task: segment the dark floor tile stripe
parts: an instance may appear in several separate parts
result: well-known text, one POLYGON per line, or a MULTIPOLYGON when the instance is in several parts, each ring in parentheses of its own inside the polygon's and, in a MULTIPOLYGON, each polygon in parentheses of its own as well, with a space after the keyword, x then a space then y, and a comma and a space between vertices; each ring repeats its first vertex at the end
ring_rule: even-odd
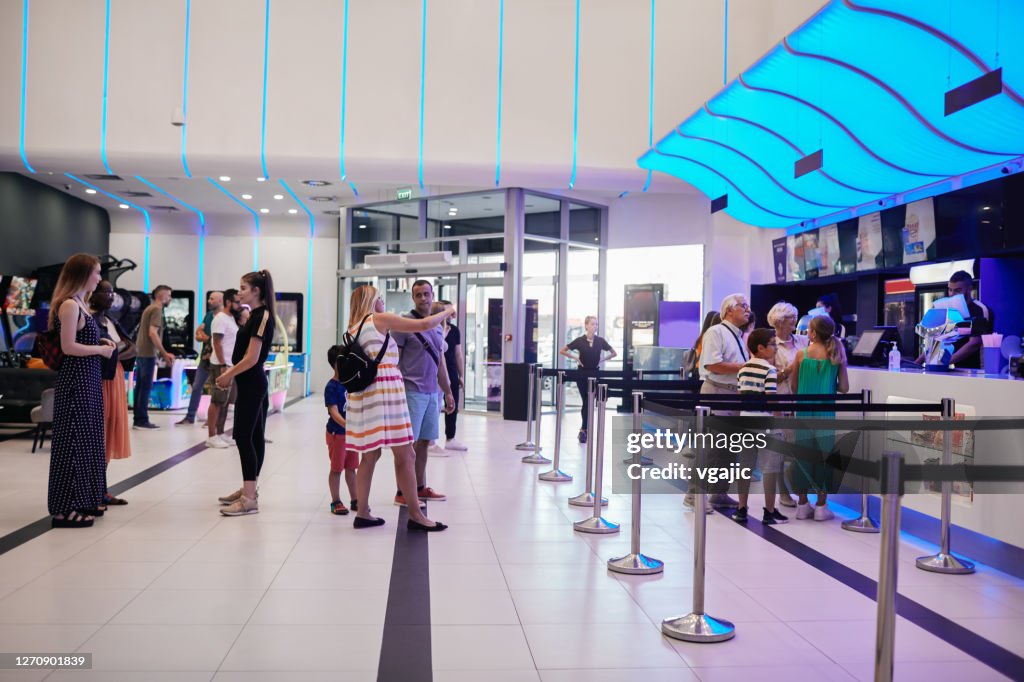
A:
POLYGON ((409 516, 404 507, 399 513, 389 592, 377 678, 378 682, 432 682, 432 667, 428 533, 409 532, 405 527, 409 516))

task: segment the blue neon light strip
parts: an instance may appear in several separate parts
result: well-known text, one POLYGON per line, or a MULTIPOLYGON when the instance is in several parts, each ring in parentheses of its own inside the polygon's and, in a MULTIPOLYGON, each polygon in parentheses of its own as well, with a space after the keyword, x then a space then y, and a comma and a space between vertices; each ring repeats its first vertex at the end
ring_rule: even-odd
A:
POLYGON ((345 0, 344 9, 343 44, 342 67, 342 83, 340 132, 339 155, 339 167, 341 180, 344 182, 347 176, 345 164, 345 143, 346 121, 347 89, 348 38, 349 18, 349 0, 345 0))
POLYGON ((570 189, 574 188, 576 178, 577 170, 578 136, 579 72, 579 48, 580 26, 580 0, 576 0, 575 11, 575 42, 574 75, 573 116, 572 149, 572 162, 571 175, 569 185, 570 189))
POLYGON ((315 222, 313 213, 308 209, 296 194, 283 179, 279 179, 280 184, 282 185, 308 217, 310 230, 308 241, 307 272, 307 282, 305 328, 306 350, 308 355, 312 358, 312 342, 311 331, 312 303, 313 243, 315 232, 315 222))
POLYGON ((419 104, 419 139, 418 162, 418 182, 421 191, 424 187, 423 156, 424 137, 425 75, 426 38, 427 4, 427 0, 422 0, 421 43, 420 99, 419 104))
POLYGON ((348 181, 348 183, 353 192, 354 196, 359 199, 359 193, 356 187, 352 181, 348 181))
POLYGON ((501 148, 502 114, 503 76, 504 27, 504 0, 499 0, 499 46, 498 79, 497 88, 498 92, 497 111, 496 154, 496 164, 495 187, 500 186, 501 166, 501 148))
POLYGON ((160 194, 169 198, 185 207, 196 214, 199 219, 198 271, 198 296, 204 296, 204 260, 206 229, 205 224, 205 216, 200 210, 143 178, 142 176, 135 176, 135 178, 147 186, 160 194))
POLYGON ((190 24, 191 0, 186 0, 185 37, 184 62, 182 109, 184 124, 181 128, 181 158, 184 171, 186 178, 191 178, 192 176, 188 165, 186 153, 187 143, 188 119, 187 115, 188 99, 189 56, 190 48, 190 24))
POLYGON ((261 146, 260 150, 261 164, 263 177, 270 178, 267 168, 265 149, 266 145, 267 92, 268 70, 269 40, 270 6, 270 0, 265 0, 265 20, 264 43, 263 68, 263 83, 261 117, 261 146))
MULTIPOLYGON (((649 65, 650 65, 649 84, 649 123, 648 146, 653 146, 653 121, 654 99, 655 57, 655 34, 656 0, 651 0, 650 52, 649 65)), ((652 180, 653 171, 648 169, 646 180, 642 190, 644 193, 648 191, 652 180)))
POLYGON ((109 55, 110 33, 110 0, 106 0, 105 28, 103 74, 102 106, 101 127, 101 159, 105 169, 108 174, 113 174, 107 159, 106 141, 107 133, 108 90, 109 80, 109 55))
POLYGON ((85 186, 95 190, 96 192, 115 200, 141 212, 144 216, 146 228, 145 231, 143 277, 143 290, 147 292, 151 289, 149 288, 150 270, 150 235, 152 226, 149 212, 144 208, 126 199, 117 196, 97 186, 70 173, 64 172, 65 176, 85 186))
POLYGON ((217 182, 211 178, 206 178, 209 182, 234 202, 253 216, 255 224, 255 231, 253 251, 253 271, 258 269, 259 244, 260 232, 260 225, 259 214, 233 195, 225 188, 217 182))
POLYGON ((22 59, 21 82, 20 120, 19 143, 19 152, 24 166, 31 174, 36 172, 29 163, 26 155, 25 144, 26 103, 27 89, 27 68, 29 25, 29 0, 23 0, 22 59))

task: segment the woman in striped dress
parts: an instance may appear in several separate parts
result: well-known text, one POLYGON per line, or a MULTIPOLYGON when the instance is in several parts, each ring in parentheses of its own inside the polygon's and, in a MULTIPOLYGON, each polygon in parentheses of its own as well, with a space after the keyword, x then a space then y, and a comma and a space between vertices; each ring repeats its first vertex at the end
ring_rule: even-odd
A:
MULTIPOLYGON (((388 337, 388 345, 373 383, 363 391, 349 392, 346 410, 346 448, 362 454, 356 480, 358 511, 353 524, 356 529, 383 525, 384 519, 371 516, 368 501, 374 468, 383 448, 390 448, 393 452, 397 484, 408 504, 408 529, 422 531, 442 531, 448 526, 428 519, 422 512, 417 494, 412 428, 406 400, 403 377, 398 368, 399 354, 394 340, 388 337)), ((357 341, 368 356, 375 359, 389 331, 412 333, 427 331, 437 326, 452 314, 448 310, 422 319, 406 318, 384 311, 383 301, 374 287, 364 284, 353 291, 350 300, 349 333, 356 334, 362 324, 357 341)))

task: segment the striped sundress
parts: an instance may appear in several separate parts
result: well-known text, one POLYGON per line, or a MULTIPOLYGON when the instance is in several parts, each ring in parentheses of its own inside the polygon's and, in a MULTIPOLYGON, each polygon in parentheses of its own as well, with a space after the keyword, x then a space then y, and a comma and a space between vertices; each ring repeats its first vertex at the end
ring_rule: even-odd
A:
MULTIPOLYGON (((379 365, 375 380, 365 391, 349 392, 346 414, 346 447, 360 453, 412 443, 413 435, 406 397, 403 378, 398 367, 399 353, 394 339, 389 338, 387 350, 379 365)), ((364 324, 357 340, 369 357, 375 358, 381 347, 385 337, 375 328, 372 317, 364 324)), ((353 334, 357 327, 350 330, 353 334)))

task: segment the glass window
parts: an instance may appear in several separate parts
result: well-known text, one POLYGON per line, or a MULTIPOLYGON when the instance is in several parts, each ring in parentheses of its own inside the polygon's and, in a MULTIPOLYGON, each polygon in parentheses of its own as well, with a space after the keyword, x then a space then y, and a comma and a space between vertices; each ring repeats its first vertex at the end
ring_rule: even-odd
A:
POLYGON ((600 243, 601 209, 575 204, 570 204, 569 227, 569 240, 587 243, 600 243))
POLYGON ((526 243, 528 247, 523 257, 523 301, 529 306, 536 305, 537 317, 536 333, 532 339, 527 336, 525 360, 529 362, 537 362, 549 368, 553 367, 557 350, 556 346, 557 303, 558 245, 533 241, 527 239, 526 243))
POLYGON ((558 200, 527 193, 524 197, 524 208, 525 234, 558 239, 561 235, 560 226, 560 204, 558 200))
POLYGON ((427 206, 428 223, 433 223, 436 227, 427 230, 429 234, 447 237, 470 236, 489 234, 504 234, 505 193, 502 189, 495 191, 477 194, 442 197, 428 201, 427 206))

